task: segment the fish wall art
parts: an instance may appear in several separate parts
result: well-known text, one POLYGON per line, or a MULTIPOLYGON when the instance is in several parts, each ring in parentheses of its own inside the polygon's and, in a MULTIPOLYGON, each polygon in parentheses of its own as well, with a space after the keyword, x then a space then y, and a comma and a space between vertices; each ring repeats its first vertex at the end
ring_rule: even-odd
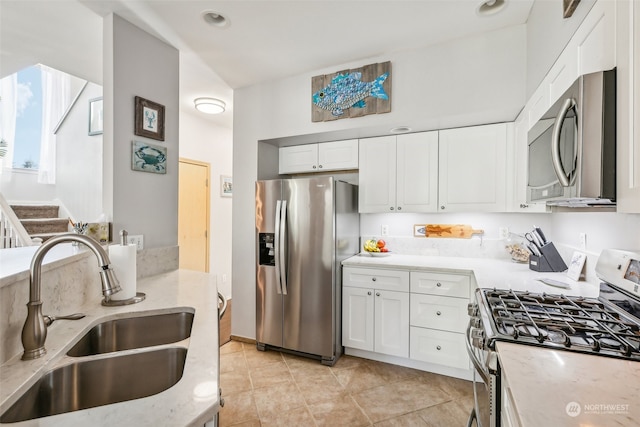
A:
POLYGON ((372 64, 356 69, 341 71, 331 74, 312 77, 312 122, 318 122, 357 117, 372 114, 391 112, 391 62, 372 64))

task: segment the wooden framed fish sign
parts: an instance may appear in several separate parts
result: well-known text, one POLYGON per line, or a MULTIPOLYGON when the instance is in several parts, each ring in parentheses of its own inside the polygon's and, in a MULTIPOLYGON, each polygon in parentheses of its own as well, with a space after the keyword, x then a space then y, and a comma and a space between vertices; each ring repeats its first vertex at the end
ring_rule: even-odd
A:
POLYGON ((347 118, 359 117, 371 114, 387 113, 391 111, 391 61, 381 63, 371 64, 355 69, 339 71, 333 74, 321 75, 312 77, 311 88, 312 122, 321 122, 347 118))

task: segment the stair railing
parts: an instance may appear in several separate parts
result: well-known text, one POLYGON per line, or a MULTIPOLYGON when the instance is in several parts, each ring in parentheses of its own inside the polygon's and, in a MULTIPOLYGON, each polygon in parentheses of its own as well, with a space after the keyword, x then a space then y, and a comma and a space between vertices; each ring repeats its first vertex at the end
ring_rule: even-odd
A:
POLYGON ((35 240, 31 238, 11 207, 6 200, 0 191, 0 249, 39 245, 41 239, 35 240))

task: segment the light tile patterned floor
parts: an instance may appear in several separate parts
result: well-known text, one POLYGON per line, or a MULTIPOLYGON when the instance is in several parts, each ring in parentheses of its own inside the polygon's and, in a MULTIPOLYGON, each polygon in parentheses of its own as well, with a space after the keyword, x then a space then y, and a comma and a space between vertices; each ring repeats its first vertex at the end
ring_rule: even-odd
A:
POLYGON ((470 382, 388 364, 343 355, 333 367, 322 366, 318 361, 273 351, 259 352, 254 345, 233 341, 221 346, 221 383, 225 405, 220 414, 221 427, 286 426, 324 426, 331 427, 343 426, 354 427, 375 425, 381 427, 418 426, 437 427, 464 426, 473 405, 473 390, 470 382))

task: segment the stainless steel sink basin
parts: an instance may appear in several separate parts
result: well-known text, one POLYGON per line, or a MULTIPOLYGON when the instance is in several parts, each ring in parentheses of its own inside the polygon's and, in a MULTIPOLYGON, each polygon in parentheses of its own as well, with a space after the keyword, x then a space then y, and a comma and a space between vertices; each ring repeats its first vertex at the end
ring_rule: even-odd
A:
POLYGON ((131 400, 149 396, 159 393, 175 385, 182 378, 187 351, 184 347, 170 347, 162 349, 73 363, 53 370, 45 374, 0 417, 0 422, 5 423, 17 422, 131 400))
POLYGON ((119 319, 107 321, 95 326, 85 335, 66 354, 73 357, 78 357, 159 345, 174 343, 190 337, 194 314, 189 312, 172 313, 119 319))

